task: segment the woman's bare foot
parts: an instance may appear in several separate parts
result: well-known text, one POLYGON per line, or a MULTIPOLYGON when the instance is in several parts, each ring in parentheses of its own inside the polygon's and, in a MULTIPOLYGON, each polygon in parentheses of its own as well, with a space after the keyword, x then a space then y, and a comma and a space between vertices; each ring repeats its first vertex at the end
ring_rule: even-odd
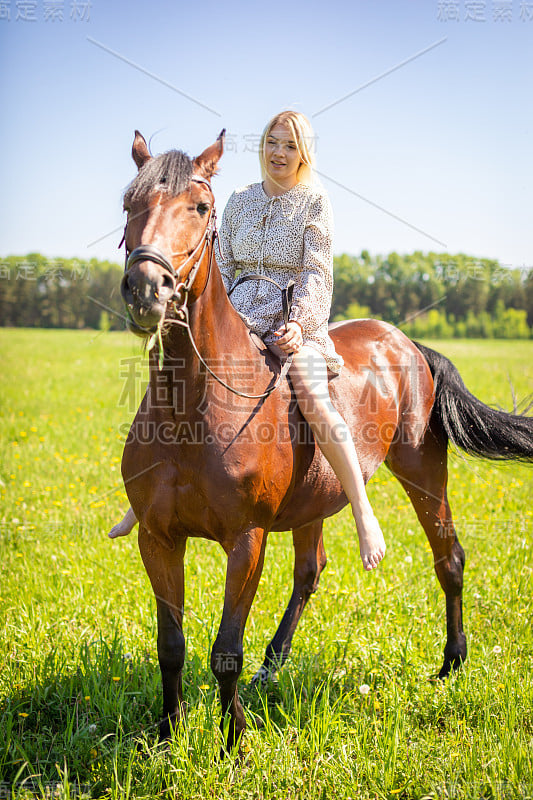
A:
POLYGON ((127 535, 130 533, 137 522, 137 519, 133 511, 130 507, 121 522, 114 526, 108 534, 109 538, 113 539, 116 538, 127 535))
POLYGON ((374 569, 384 557, 386 551, 386 547, 384 537, 376 517, 372 513, 372 516, 365 516, 357 525, 359 539, 360 551, 364 569, 368 571, 374 569))

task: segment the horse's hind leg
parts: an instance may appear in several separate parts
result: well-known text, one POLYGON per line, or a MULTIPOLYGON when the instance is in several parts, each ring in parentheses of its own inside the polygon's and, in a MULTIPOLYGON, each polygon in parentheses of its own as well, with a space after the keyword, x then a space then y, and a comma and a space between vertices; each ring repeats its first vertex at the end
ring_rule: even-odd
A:
POLYGON ((170 550, 160 544, 158 540, 141 526, 139 532, 139 546, 142 558, 156 596, 158 629, 157 648, 163 688, 163 715, 159 728, 159 740, 169 738, 171 731, 171 727, 176 725, 184 713, 184 707, 182 689, 182 672, 185 656, 185 640, 182 629, 184 600, 184 558, 187 538, 177 538, 174 550, 170 550))
POLYGON ((447 479, 447 442, 428 429, 418 449, 402 444, 393 445, 386 462, 406 491, 428 538, 433 553, 435 570, 446 599, 446 613, 447 635, 443 664, 439 674, 440 679, 446 677, 452 669, 458 669, 466 658, 467 648, 462 619, 462 595, 465 555, 456 535, 446 491, 447 479))
POLYGON ((294 569, 294 582, 292 595, 280 624, 272 640, 267 647, 264 663, 252 679, 252 683, 260 683, 264 685, 284 663, 289 654, 294 633, 305 606, 311 594, 317 590, 320 575, 326 564, 327 559, 323 543, 322 532, 323 524, 321 520, 303 527, 293 530, 293 539, 295 556, 294 569))

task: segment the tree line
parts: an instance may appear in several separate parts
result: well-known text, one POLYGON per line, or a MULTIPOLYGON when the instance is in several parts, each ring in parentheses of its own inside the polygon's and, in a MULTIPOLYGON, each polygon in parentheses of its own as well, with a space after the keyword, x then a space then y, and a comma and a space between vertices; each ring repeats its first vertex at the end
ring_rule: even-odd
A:
POLYGON ((31 253, 26 256, 10 256, 0 260, 0 319, 3 326, 54 328, 85 328, 123 330, 125 326, 124 306, 120 294, 120 283, 123 269, 116 263, 94 259, 89 260, 56 258, 51 259, 36 253, 31 253))
POLYGON ((335 284, 332 308, 332 319, 340 319, 369 316, 382 319, 397 325, 409 336, 433 338, 470 337, 495 338, 528 338, 533 335, 533 266, 511 268, 495 260, 473 258, 463 254, 453 255, 417 252, 407 255, 400 255, 394 252, 385 257, 379 256, 372 257, 366 250, 359 257, 342 255, 335 258, 335 284))
MULTIPOLYGON (((401 327, 407 335, 430 338, 468 337, 501 338, 528 338, 533 336, 533 267, 509 267, 491 259, 476 259, 462 254, 456 255, 417 252, 406 255, 371 256, 366 250, 358 256, 341 255, 334 258, 335 276, 331 318, 335 320, 358 317, 372 317, 382 319, 401 327)), ((50 259, 35 252, 24 256, 10 256, 0 260, 0 323, 5 326, 57 328, 87 328, 121 330, 125 327, 124 308, 120 294, 121 266, 110 261, 71 259, 50 259)))

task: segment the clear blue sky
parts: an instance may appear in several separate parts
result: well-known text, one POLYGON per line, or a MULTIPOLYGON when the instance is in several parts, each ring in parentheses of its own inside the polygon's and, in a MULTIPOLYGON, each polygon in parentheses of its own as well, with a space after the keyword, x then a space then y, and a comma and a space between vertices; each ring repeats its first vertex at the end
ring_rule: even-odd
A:
POLYGON ((50 256, 119 258, 116 249, 122 224, 121 193, 136 171, 129 152, 135 127, 152 139, 153 153, 176 147, 196 156, 226 126, 229 146, 214 184, 220 213, 233 187, 259 179, 254 143, 268 117, 289 106, 310 116, 316 130, 318 166, 333 204, 336 224, 335 252, 437 250, 498 258, 503 264, 533 266, 532 206, 533 76, 533 2, 439 2, 435 0, 346 0, 251 3, 226 2, 140 2, 136 0, 91 0, 88 21, 86 3, 76 0, 78 19, 71 19, 73 0, 11 0, 0 4, 1 135, 0 255, 38 250, 50 256), (36 21, 21 19, 29 8, 36 21), (64 19, 50 20, 62 10, 64 19), (467 19, 475 12, 485 19, 467 19))

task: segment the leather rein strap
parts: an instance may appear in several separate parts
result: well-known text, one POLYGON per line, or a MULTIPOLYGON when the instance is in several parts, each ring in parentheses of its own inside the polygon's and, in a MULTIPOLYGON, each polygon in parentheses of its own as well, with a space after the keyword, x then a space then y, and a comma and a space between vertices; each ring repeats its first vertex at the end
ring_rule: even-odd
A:
POLYGON ((259 273, 249 273, 239 276, 228 292, 228 297, 230 297, 236 287, 240 284, 250 280, 265 280, 275 285, 280 290, 282 298, 283 314, 283 320, 286 328, 288 324, 291 308, 295 282, 292 280, 288 281, 287 287, 283 287, 275 280, 259 273))
MULTIPOLYGON (((125 244, 125 274, 134 264, 144 261, 150 261, 163 267, 176 281, 173 295, 170 300, 179 318, 166 320, 167 323, 178 324, 186 328, 192 346, 198 358, 209 373, 215 379, 226 389, 239 396, 250 399, 260 399, 268 397, 280 384, 287 374, 292 363, 292 352, 285 360, 274 384, 261 394, 255 395, 245 393, 230 386, 214 373, 201 355, 194 340, 189 321, 188 296, 202 262, 206 248, 211 244, 208 274, 205 285, 209 280, 214 252, 214 242, 217 235, 216 226, 216 213, 213 205, 204 235, 198 244, 179 267, 180 272, 190 260, 194 258, 202 246, 202 251, 186 279, 182 281, 179 274, 162 251, 150 244, 140 245, 128 254, 126 240, 127 222, 119 248, 125 244)), ((248 280, 267 280, 281 290, 284 323, 287 328, 292 304, 294 281, 290 280, 286 289, 274 280, 257 272, 239 277, 229 292, 228 297, 239 284, 248 280)), ((212 192, 210 183, 201 177, 193 176, 191 181, 205 184, 212 192)), ((128 310, 131 324, 140 329, 131 318, 128 310)))

